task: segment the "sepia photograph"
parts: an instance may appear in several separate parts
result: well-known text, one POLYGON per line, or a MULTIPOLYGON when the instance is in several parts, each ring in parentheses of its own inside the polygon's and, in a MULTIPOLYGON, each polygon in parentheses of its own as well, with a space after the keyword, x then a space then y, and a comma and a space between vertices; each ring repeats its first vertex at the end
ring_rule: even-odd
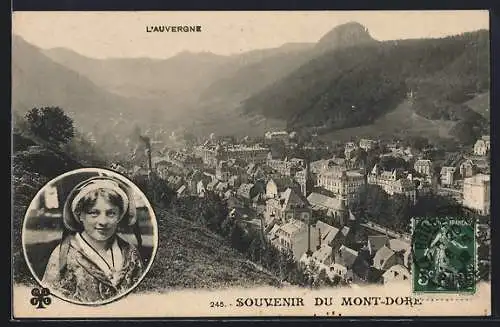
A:
POLYGON ((488 11, 322 11, 79 11, 18 11, 12 13, 12 233, 13 311, 15 316, 73 318, 317 316, 323 317, 486 316, 491 314, 491 249, 490 32, 488 11))
POLYGON ((65 174, 46 184, 33 199, 26 213, 22 234, 23 246, 26 260, 35 278, 53 294, 69 301, 84 304, 98 304, 112 300, 131 291, 140 281, 153 261, 157 240, 157 227, 154 212, 144 194, 124 178, 115 173, 101 169, 80 169, 65 174))

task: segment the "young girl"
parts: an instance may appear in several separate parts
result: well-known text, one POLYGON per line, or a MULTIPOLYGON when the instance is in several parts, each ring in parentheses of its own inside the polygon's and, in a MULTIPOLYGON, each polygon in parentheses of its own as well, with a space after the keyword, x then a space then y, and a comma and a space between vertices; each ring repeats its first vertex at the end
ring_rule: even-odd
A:
MULTIPOLYGON (((136 218, 135 207, 133 197, 127 192, 128 188, 119 181, 109 177, 92 177, 81 183, 74 188, 66 200, 63 210, 63 217, 64 229, 62 242, 52 253, 49 259, 42 282, 50 289, 60 292, 64 298, 86 304, 98 303, 127 292, 141 278, 143 270, 142 262, 137 248, 117 235, 118 225, 135 226, 136 218)), ((139 236, 138 240, 139 246, 141 241, 139 236)))

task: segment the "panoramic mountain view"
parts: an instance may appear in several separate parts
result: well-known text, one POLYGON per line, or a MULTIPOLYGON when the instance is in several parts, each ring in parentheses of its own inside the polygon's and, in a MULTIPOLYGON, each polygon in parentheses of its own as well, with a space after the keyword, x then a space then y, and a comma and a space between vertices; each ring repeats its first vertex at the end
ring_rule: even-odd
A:
MULTIPOLYGON (((286 127, 294 129, 314 130, 323 134, 359 126, 372 126, 374 136, 382 132, 377 126, 376 121, 390 115, 405 102, 412 102, 408 109, 422 121, 414 125, 416 136, 423 127, 434 136, 463 141, 464 129, 474 130, 474 138, 488 130, 488 115, 477 114, 467 103, 475 103, 474 98, 488 98, 489 86, 489 32, 485 30, 439 39, 376 41, 364 26, 354 22, 335 27, 316 43, 286 44, 278 48, 252 51, 238 55, 224 56, 207 53, 195 53, 183 52, 165 60, 142 58, 92 59, 63 48, 42 50, 30 45, 19 37, 14 37, 14 53, 18 54, 13 63, 13 89, 14 111, 24 112, 34 103, 57 103, 76 115, 84 109, 103 117, 100 123, 106 122, 120 134, 128 132, 118 117, 152 125, 157 124, 171 132, 180 127, 198 135, 218 134, 261 135, 265 129, 286 127), (49 75, 54 78, 44 80, 49 75)), ((90 115, 83 115, 78 121, 86 131, 97 133, 94 120, 86 120, 90 115)))
MULTIPOLYGON (((76 168, 101 167, 120 173, 134 182, 150 201, 156 215, 159 241, 156 259, 136 292, 162 293, 172 289, 224 289, 233 287, 292 286, 316 289, 329 288, 390 287, 394 282, 416 283, 415 266, 426 260, 438 265, 447 245, 455 258, 428 276, 432 290, 456 292, 473 289, 477 283, 490 281, 490 38, 488 29, 474 29, 434 37, 378 38, 368 25, 354 20, 332 25, 316 39, 281 40, 273 46, 224 53, 215 51, 176 51, 170 56, 143 57, 131 56, 96 58, 64 46, 42 47, 15 33, 12 40, 12 77, 14 228, 14 281, 31 286, 34 282, 23 256, 21 229, 24 215, 33 197, 49 180, 76 168), (445 226, 449 216, 460 216, 464 225, 476 227, 473 247, 465 237, 460 247, 437 232, 426 243, 425 255, 413 251, 413 217, 438 217, 445 226), (467 251, 477 251, 474 261, 467 251)), ((48 264, 48 244, 40 245, 40 268, 48 264)), ((61 207, 39 209, 49 217, 61 207)))

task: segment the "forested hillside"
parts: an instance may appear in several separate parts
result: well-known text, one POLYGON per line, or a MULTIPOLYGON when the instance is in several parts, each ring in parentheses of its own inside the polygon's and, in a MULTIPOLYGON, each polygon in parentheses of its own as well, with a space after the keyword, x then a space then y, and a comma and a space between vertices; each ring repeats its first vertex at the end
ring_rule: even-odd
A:
POLYGON ((262 114, 267 117, 285 119, 290 127, 322 126, 326 131, 370 124, 376 119, 392 110, 405 99, 410 98, 413 104, 412 108, 417 114, 432 120, 448 120, 467 123, 480 130, 486 130, 486 120, 464 104, 478 93, 489 91, 489 31, 479 31, 440 39, 407 40, 378 42, 364 42, 344 48, 331 50, 305 64, 282 80, 244 102, 244 111, 250 114, 262 114))

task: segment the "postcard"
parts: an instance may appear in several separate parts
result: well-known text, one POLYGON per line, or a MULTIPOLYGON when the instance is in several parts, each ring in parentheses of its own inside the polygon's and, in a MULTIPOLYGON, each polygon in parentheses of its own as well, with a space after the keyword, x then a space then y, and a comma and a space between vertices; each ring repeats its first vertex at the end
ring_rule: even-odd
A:
POLYGON ((474 11, 206 11, 12 12, 12 201, 12 319, 260 317, 386 317, 491 316, 490 181, 490 53, 489 12, 474 11))

